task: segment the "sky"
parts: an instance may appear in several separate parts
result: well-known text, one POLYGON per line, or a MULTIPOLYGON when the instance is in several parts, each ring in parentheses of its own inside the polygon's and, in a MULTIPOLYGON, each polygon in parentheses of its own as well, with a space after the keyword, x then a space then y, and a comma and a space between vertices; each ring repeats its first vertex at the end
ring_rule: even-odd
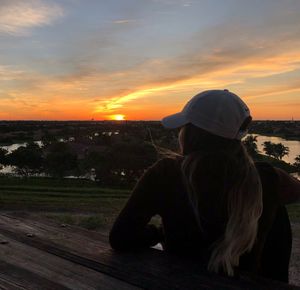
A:
POLYGON ((206 89, 227 89, 239 95, 249 106, 254 119, 283 120, 300 119, 300 0, 70 0, 0 0, 0 120, 97 120, 112 119, 143 120, 158 120, 167 115, 180 111, 192 96, 206 89))

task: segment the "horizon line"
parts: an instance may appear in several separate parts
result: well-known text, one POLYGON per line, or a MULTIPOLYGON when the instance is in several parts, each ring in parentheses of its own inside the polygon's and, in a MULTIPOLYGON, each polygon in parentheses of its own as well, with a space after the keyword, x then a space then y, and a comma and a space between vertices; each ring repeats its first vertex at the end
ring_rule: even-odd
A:
MULTIPOLYGON (((118 123, 127 122, 161 122, 161 119, 157 119, 139 120, 129 120, 131 119, 125 120, 109 120, 105 119, 101 120, 89 119, 65 119, 67 120, 61 119, 18 119, 8 120, 2 119, 4 120, 0 120, 0 122, 114 122, 118 123)), ((296 122, 300 121, 300 119, 253 119, 252 122, 259 121, 273 121, 292 122, 296 122)))

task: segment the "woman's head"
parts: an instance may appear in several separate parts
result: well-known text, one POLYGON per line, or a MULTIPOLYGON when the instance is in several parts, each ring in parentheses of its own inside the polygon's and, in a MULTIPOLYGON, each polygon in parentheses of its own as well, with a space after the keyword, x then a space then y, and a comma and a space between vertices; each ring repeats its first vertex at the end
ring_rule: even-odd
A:
POLYGON ((243 126, 246 120, 251 121, 250 111, 246 104, 242 100, 241 98, 227 90, 209 90, 198 94, 195 96, 186 104, 181 112, 163 118, 162 123, 166 128, 179 128, 189 123, 210 133, 224 138, 240 140, 247 134, 247 127, 243 126))
POLYGON ((240 140, 224 138, 225 137, 218 136, 200 128, 190 123, 180 128, 178 138, 180 149, 180 153, 184 156, 196 151, 208 152, 225 151, 229 153, 236 150, 236 148, 241 144, 240 140))
POLYGON ((219 215, 220 209, 225 208, 226 225, 223 236, 215 244, 208 266, 210 270, 217 272, 221 269, 230 275, 233 275, 233 267, 238 266, 240 256, 253 247, 256 237, 259 217, 262 211, 262 189, 259 175, 253 161, 244 148, 241 139, 246 134, 251 118, 249 109, 239 97, 227 91, 214 90, 201 93, 192 98, 180 113, 172 115, 163 119, 163 125, 170 128, 180 127, 179 140, 180 149, 183 156, 182 169, 183 177, 194 214, 202 231, 202 221, 206 219, 209 212, 210 218, 214 218, 211 214, 219 215), (224 204, 220 208, 220 199, 224 204))
MULTIPOLYGON (((188 123, 180 128, 178 139, 180 148, 180 154, 185 155, 197 150, 212 151, 216 151, 221 150, 231 152, 235 150, 240 144, 242 140, 236 139, 231 139, 216 135, 205 130, 192 124, 193 123, 188 123)), ((240 127, 238 132, 247 132, 250 123, 252 119, 249 115, 244 121, 240 127)))

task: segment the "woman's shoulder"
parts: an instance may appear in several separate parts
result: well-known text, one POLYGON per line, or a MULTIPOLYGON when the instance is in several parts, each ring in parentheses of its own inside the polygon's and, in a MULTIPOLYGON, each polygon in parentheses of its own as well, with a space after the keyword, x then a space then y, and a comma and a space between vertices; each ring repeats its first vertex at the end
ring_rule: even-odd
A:
POLYGON ((181 173, 181 163, 182 159, 180 156, 176 157, 165 157, 158 160, 151 166, 146 170, 156 174, 157 174, 162 177, 173 176, 181 173))
POLYGON ((270 163, 264 162, 255 162, 255 164, 256 168, 259 173, 261 178, 264 179, 268 179, 268 180, 272 179, 273 181, 278 180, 278 175, 276 171, 276 168, 271 165, 270 163))
POLYGON ((268 163, 264 162, 256 162, 255 164, 258 171, 260 175, 262 183, 264 189, 278 192, 278 195, 280 199, 281 204, 285 204, 292 203, 300 201, 300 181, 283 170, 279 168, 275 167, 268 163))
POLYGON ((154 168, 156 168, 162 170, 169 170, 180 169, 181 164, 182 160, 182 157, 180 156, 177 156, 173 157, 165 157, 161 158, 155 162, 152 166, 154 168))
POLYGON ((256 160, 255 165, 258 170, 274 170, 274 168, 270 163, 262 161, 257 161, 256 160))

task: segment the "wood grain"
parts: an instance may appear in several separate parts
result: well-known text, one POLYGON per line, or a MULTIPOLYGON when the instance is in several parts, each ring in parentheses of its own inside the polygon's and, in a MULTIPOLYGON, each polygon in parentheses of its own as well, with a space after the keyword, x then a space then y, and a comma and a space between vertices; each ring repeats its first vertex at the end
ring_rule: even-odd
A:
MULTIPOLYGON (((98 273, 107 278, 101 278, 108 282, 107 277, 113 277, 120 282, 127 282, 123 286, 132 285, 147 289, 268 289, 300 289, 299 287, 293 286, 264 279, 258 277, 252 279, 246 275, 242 275, 239 279, 233 279, 223 276, 209 273, 201 266, 197 260, 186 259, 170 255, 160 251, 152 249, 143 251, 120 253, 111 250, 107 241, 107 237, 99 233, 92 232, 69 226, 63 227, 55 223, 43 220, 35 221, 25 216, 20 216, 0 215, 0 232, 3 236, 3 238, 18 243, 18 247, 28 247, 29 252, 38 251, 40 254, 49 255, 61 260, 53 261, 49 265, 45 264, 44 268, 50 267, 56 263, 68 263, 82 267, 84 275, 92 275, 85 272, 87 269, 98 273)), ((30 264, 26 269, 35 273, 41 275, 32 269, 30 264)), ((25 259, 24 254, 21 259, 16 266, 20 266, 21 260, 25 259)), ((53 272, 56 269, 51 268, 53 272)))
MULTIPOLYGON (((107 275, 98 272, 70 261, 37 249, 5 236, 9 244, 0 245, 0 278, 5 284, 12 286, 7 289, 13 289, 12 285, 18 289, 17 287, 22 287, 25 289, 62 290, 69 289, 82 290, 105 289, 140 289, 131 285, 107 275)), ((4 237, 0 233, 0 239, 4 237)))

